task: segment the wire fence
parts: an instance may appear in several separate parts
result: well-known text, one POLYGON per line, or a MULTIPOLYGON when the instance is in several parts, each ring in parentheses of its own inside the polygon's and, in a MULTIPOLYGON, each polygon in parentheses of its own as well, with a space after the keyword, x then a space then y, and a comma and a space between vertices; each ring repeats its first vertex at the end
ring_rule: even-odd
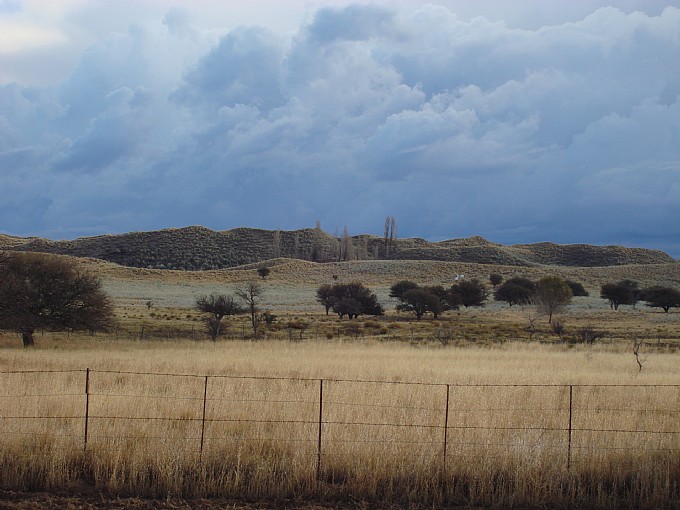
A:
POLYGON ((624 454, 630 456, 660 452, 674 454, 680 451, 680 385, 624 385, 446 384, 387 381, 152 373, 84 369, 65 371, 0 371, 0 446, 40 440, 58 449, 94 452, 125 451, 143 448, 198 455, 246 450, 252 455, 302 458, 322 479, 326 463, 342 461, 351 466, 373 455, 438 466, 443 470, 475 458, 497 459, 507 455, 532 459, 549 459, 562 463, 569 469, 579 463, 611 462, 624 454))

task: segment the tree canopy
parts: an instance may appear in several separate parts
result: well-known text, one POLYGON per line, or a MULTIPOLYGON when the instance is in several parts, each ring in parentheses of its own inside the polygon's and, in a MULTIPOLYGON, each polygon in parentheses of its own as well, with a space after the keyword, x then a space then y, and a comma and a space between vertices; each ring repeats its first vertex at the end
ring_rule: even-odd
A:
POLYGON ((222 294, 213 293, 208 296, 198 296, 195 306, 200 311, 207 314, 206 322, 208 333, 213 341, 216 341, 222 330, 221 324, 223 317, 243 313, 245 310, 235 301, 233 297, 222 294))
POLYGON ((424 288, 419 287, 408 290, 403 294, 399 304, 396 307, 397 311, 413 312, 416 316, 419 321, 425 313, 432 313, 435 319, 443 310, 442 302, 439 296, 424 288))
POLYGON ((385 311, 378 301, 377 296, 361 283, 357 282, 344 284, 322 285, 317 291, 317 299, 327 310, 332 309, 341 318, 347 315, 349 319, 358 317, 361 315, 382 315, 385 311))
POLYGON ((553 314, 564 306, 571 302, 572 294, 571 290, 566 281, 562 278, 558 276, 547 276, 540 279, 536 285, 536 289, 533 300, 539 310, 548 315, 549 323, 552 323, 553 314))
POLYGON ((431 313, 435 319, 443 312, 454 309, 458 309, 462 302, 461 296, 452 289, 447 290, 442 286, 426 286, 422 287, 415 283, 407 280, 403 280, 394 284, 390 289, 390 297, 394 297, 399 301, 396 307, 396 311, 413 312, 419 321, 425 313, 431 313))
POLYGON ((37 330, 60 331, 99 331, 109 329, 113 323, 113 307, 108 297, 102 289, 100 279, 80 269, 76 262, 66 258, 51 255, 28 253, 15 253, 5 257, 0 265, 0 329, 16 331, 22 335, 24 346, 34 346, 33 334, 37 330))
POLYGON ((670 308, 680 307, 680 291, 670 287, 654 286, 643 290, 642 294, 642 298, 647 304, 647 306, 661 308, 665 313, 669 312, 670 308))
POLYGON ((530 303, 534 295, 536 286, 535 283, 527 278, 521 277, 514 277, 509 279, 498 287, 494 293, 494 299, 498 301, 503 301, 507 302, 509 306, 526 304, 530 303))
POLYGON ((483 306, 489 294, 489 292, 483 283, 476 279, 472 279, 470 280, 462 280, 452 286, 450 292, 459 296, 461 304, 467 308, 473 306, 483 306))
POLYGON ((641 292, 638 286, 638 282, 627 279, 614 283, 606 283, 601 286, 601 290, 600 297, 609 301, 610 307, 616 311, 620 305, 635 305, 639 299, 641 292))

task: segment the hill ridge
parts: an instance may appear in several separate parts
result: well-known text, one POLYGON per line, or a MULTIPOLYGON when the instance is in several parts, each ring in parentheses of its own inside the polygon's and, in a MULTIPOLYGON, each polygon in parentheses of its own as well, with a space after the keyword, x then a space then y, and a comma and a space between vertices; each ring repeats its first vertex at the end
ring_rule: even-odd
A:
POLYGON ((364 234, 345 239, 334 237, 319 228, 310 228, 295 230, 272 230, 244 227, 218 231, 198 225, 184 227, 116 234, 108 234, 57 241, 33 237, 24 238, 0 234, 0 250, 33 251, 100 259, 126 266, 157 269, 203 270, 221 269, 257 263, 276 258, 300 259, 315 262, 331 262, 343 260, 424 260, 517 266, 551 265, 575 267, 601 267, 634 264, 666 264, 678 262, 663 251, 610 245, 564 244, 545 242, 529 244, 504 245, 492 242, 480 236, 450 239, 434 242, 419 238, 394 239, 391 244, 379 236, 364 234))

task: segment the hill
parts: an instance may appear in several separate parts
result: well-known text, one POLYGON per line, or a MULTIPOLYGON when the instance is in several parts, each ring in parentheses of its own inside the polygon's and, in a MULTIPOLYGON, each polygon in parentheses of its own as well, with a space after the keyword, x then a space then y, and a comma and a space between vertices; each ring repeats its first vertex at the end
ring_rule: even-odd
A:
POLYGON ((616 246, 596 246, 583 244, 561 245, 550 243, 525 244, 508 246, 491 242, 479 236, 435 242, 419 238, 395 239, 389 246, 381 236, 361 235, 345 239, 334 237, 318 228, 287 231, 240 228, 224 231, 216 231, 197 226, 183 228, 78 238, 74 240, 56 241, 40 238, 22 238, 0 234, 0 249, 42 252, 99 259, 130 267, 161 269, 194 270, 210 270, 230 268, 281 257, 319 262, 332 262, 340 260, 421 260, 514 266, 552 265, 574 267, 600 267, 626 265, 666 264, 678 262, 662 251, 616 246))

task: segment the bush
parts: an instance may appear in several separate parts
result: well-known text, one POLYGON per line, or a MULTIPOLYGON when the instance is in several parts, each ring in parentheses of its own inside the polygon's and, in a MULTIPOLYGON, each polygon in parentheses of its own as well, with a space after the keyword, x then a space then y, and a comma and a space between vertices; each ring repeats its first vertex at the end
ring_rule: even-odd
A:
POLYGON ((571 290, 574 297, 585 297, 590 296, 588 292, 580 282, 576 282, 571 280, 566 280, 567 284, 571 290))

